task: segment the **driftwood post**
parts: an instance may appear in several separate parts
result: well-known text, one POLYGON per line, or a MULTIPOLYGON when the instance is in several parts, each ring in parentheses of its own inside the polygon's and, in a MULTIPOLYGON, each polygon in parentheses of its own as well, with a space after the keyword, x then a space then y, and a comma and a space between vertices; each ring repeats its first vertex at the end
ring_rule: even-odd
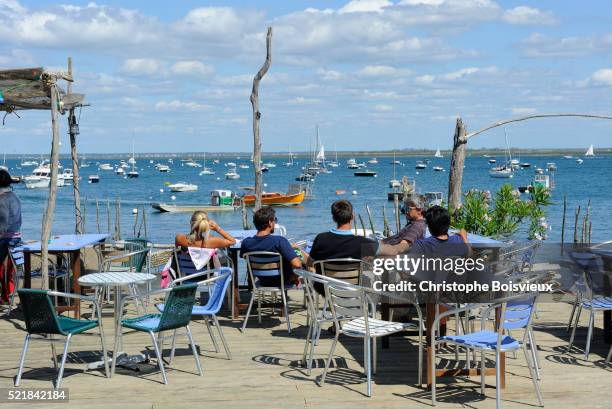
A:
POLYGON ((453 141, 453 148, 449 174, 448 195, 448 201, 449 209, 452 213, 460 205, 461 198, 463 170, 465 159, 467 139, 465 139, 466 133, 465 127, 461 118, 457 118, 455 131, 453 141))
POLYGON ((399 232, 400 228, 401 228, 400 221, 400 210, 398 194, 396 192, 394 195, 394 213, 396 228, 396 233, 399 232))
POLYGON ((267 72, 271 64, 271 48, 272 28, 268 27, 266 38, 266 60, 254 78, 253 83, 252 92, 250 97, 253 113, 253 132, 254 138, 253 159, 255 178, 255 196, 256 196, 254 210, 255 212, 261 207, 262 187, 261 154, 261 144, 259 122, 261 115, 259 111, 259 100, 258 93, 260 81, 267 72))
MULTIPOLYGON (((74 106, 70 108, 68 118, 68 126, 70 138, 71 153, 73 177, 73 189, 75 212, 75 233, 79 234, 83 233, 83 224, 80 201, 79 178, 78 155, 77 156, 76 138, 79 133, 77 120, 75 114, 75 108, 74 106)), ((72 58, 68 58, 68 73, 72 78, 72 58)), ((68 81, 67 90, 68 95, 72 93, 72 83, 68 81)))
POLYGON ((41 273, 42 289, 48 289, 48 249, 49 239, 51 232, 56 202, 58 173, 59 153, 59 135, 58 112, 58 101, 59 95, 54 82, 50 87, 51 110, 52 132, 51 161, 50 185, 46 211, 43 217, 43 223, 41 237, 41 273))

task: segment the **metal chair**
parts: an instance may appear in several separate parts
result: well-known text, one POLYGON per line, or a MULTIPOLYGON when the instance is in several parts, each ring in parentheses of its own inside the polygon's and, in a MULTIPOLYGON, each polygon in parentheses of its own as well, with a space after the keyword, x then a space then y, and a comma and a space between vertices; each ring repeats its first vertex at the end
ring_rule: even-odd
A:
MULTIPOLYGON (((153 291, 144 296, 167 294, 164 311, 160 314, 146 314, 139 317, 127 319, 117 318, 119 325, 116 332, 114 346, 114 353, 118 354, 120 339, 123 335, 122 331, 124 327, 137 331, 149 333, 155 350, 158 365, 162 375, 163 383, 168 385, 168 382, 158 342, 158 338, 154 333, 160 334, 164 331, 173 330, 180 328, 186 328, 186 332, 196 363, 199 376, 203 376, 202 369, 189 325, 191 319, 193 306, 195 302, 195 296, 197 288, 197 284, 188 284, 175 287, 153 291)), ((129 299, 137 296, 134 295, 123 298, 119 311, 123 311, 124 306, 129 299)), ((115 375, 116 359, 113 359, 111 374, 115 375)))
POLYGON ((335 258, 333 259, 321 260, 313 262, 313 265, 316 271, 323 276, 341 280, 347 283, 360 286, 362 282, 362 278, 365 262, 361 260, 352 258, 335 258))
MULTIPOLYGON (((367 378, 367 396, 372 397, 371 374, 376 372, 376 364, 377 356, 376 339, 409 329, 416 329, 414 324, 399 323, 375 319, 375 305, 367 295, 366 290, 362 287, 339 282, 335 279, 333 283, 329 281, 324 285, 326 297, 333 318, 335 329, 335 335, 319 385, 323 386, 340 334, 351 337, 364 338, 364 355, 365 371, 367 378)), ((419 385, 421 382, 423 346, 422 339, 422 326, 418 324, 419 334, 419 385)))
POLYGON ((106 377, 110 376, 109 371, 107 353, 101 317, 98 313, 98 320, 84 320, 65 317, 57 314, 55 307, 51 301, 51 297, 64 297, 79 300, 87 300, 97 304, 96 298, 81 295, 51 291, 30 289, 20 289, 18 291, 23 310, 27 333, 24 343, 17 375, 15 381, 15 386, 19 386, 30 341, 37 340, 51 342, 53 359, 55 369, 57 370, 57 359, 55 347, 55 342, 61 342, 60 338, 55 340, 54 335, 66 337, 59 371, 55 385, 55 390, 60 388, 70 341, 74 335, 79 334, 94 328, 99 328, 99 334, 101 342, 106 377), (45 338, 33 338, 32 335, 41 335, 45 338))
POLYGON ((291 327, 285 290, 291 288, 295 288, 292 285, 286 286, 284 282, 283 265, 282 257, 279 253, 271 252, 258 251, 244 254, 246 261, 247 269, 251 282, 253 286, 251 299, 247 311, 241 330, 244 333, 248 320, 254 302, 257 297, 258 309, 258 322, 261 323, 261 301, 268 292, 271 296, 274 303, 279 292, 281 295, 282 303, 289 333, 291 333, 291 327), (279 277, 280 286, 261 286, 257 277, 279 277))
MULTIPOLYGON (((10 248, 8 255, 15 269, 14 282, 15 285, 14 290, 11 294, 9 302, 9 307, 6 315, 9 316, 13 308, 15 296, 17 294, 20 287, 20 283, 24 278, 24 256, 23 251, 20 247, 10 248)), ((49 278, 53 279, 54 289, 57 293, 59 280, 63 280, 64 290, 68 290, 69 276, 68 272, 69 270, 65 258, 58 255, 58 266, 50 257, 48 260, 48 272, 49 278)), ((41 270, 36 270, 31 272, 30 277, 32 278, 41 277, 41 270)), ((54 296, 55 306, 58 306, 58 296, 54 296)))
POLYGON ((584 353, 585 359, 588 359, 590 348, 590 344, 593 336, 594 318, 595 311, 612 311, 612 297, 606 296, 595 296, 593 290, 593 278, 590 271, 584 270, 581 279, 576 282, 578 292, 577 297, 575 319, 568 347, 568 352, 572 348, 580 316, 583 308, 589 310, 589 318, 587 339, 584 353))
MULTIPOLYGON (((190 282, 199 277, 209 277, 213 274, 218 274, 211 278, 208 278, 195 284, 199 286, 203 285, 210 289, 210 296, 206 305, 202 306, 194 305, 192 311, 192 316, 202 316, 217 353, 219 352, 218 345, 208 320, 212 320, 213 324, 217 329, 226 353, 227 358, 231 360, 231 353, 218 320, 217 315, 221 308, 224 296, 231 282, 233 271, 226 267, 214 270, 209 270, 174 280, 171 284, 173 288, 185 282, 190 282)), ((175 330, 172 337, 172 346, 170 358, 170 363, 172 363, 175 350, 177 330, 175 330)), ((164 312, 165 304, 156 304, 156 308, 161 312, 164 312)))
POLYGON ((447 311, 436 317, 432 326, 431 346, 432 356, 431 367, 432 377, 432 405, 436 406, 436 345, 443 343, 452 343, 481 352, 481 394, 484 395, 485 385, 485 352, 494 352, 496 356, 495 364, 496 368, 496 408, 501 408, 501 390, 499 386, 501 373, 500 362, 500 353, 514 351, 521 348, 524 352, 531 378, 534 385, 540 406, 543 406, 539 384, 535 372, 536 363, 532 361, 533 357, 528 353, 526 346, 531 325, 537 294, 528 293, 504 298, 489 306, 482 315, 481 324, 481 330, 464 335, 446 336, 436 336, 436 327, 442 318, 462 312, 467 313, 477 305, 471 305, 447 311), (487 330, 486 325, 492 312, 495 312, 497 308, 501 308, 499 324, 495 331, 487 330), (519 330, 524 329, 523 337, 520 341, 506 334, 510 330, 519 330))

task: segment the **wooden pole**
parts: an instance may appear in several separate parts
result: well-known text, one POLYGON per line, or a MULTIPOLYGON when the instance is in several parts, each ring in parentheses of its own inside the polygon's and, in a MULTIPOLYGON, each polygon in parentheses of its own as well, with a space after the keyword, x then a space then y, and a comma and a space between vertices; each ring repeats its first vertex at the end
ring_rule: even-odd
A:
MULTIPOLYGON (((70 138, 71 153, 73 177, 73 189, 75 212, 75 234, 83 234, 83 223, 81 209, 79 182, 79 174, 78 159, 76 143, 76 138, 79 132, 74 107, 69 110, 68 121, 68 126, 70 138)), ((72 67, 72 58, 68 57, 68 72, 71 78, 73 74, 72 67)), ((68 81, 67 90, 67 94, 72 94, 72 83, 68 81)))
POLYGON ((97 232, 99 233, 101 232, 100 225, 100 215, 99 202, 97 197, 96 200, 96 216, 97 232))
POLYGON ((107 199, 107 232, 110 236, 111 230, 111 212, 110 203, 110 199, 107 199))
POLYGON ((248 214, 246 206, 244 200, 242 200, 240 201, 241 205, 241 211, 243 228, 244 230, 248 230, 249 229, 248 218, 248 214))
POLYGON ((465 140, 466 130, 461 118, 457 118, 455 131, 453 139, 453 148, 449 175, 448 192, 448 197, 449 211, 452 213, 458 208, 461 202, 462 182, 463 170, 465 159, 467 139, 465 140))
POLYGON ((359 213, 358 216, 361 226, 363 233, 363 237, 367 237, 365 223, 364 225, 364 221, 361 215, 359 213))
POLYGON ((50 184, 46 211, 43 217, 43 221, 41 237, 41 273, 42 289, 48 289, 49 276, 48 275, 48 246, 51 233, 56 202, 59 158, 59 143, 58 102, 59 97, 55 83, 50 88, 51 110, 52 132, 50 184))
POLYGON ((390 230, 389 225, 387 220, 386 211, 386 206, 383 205, 383 222, 384 226, 383 231, 383 235, 386 237, 390 236, 390 230))
POLYGON ((259 122, 261 115, 259 108, 259 98, 258 93, 260 81, 267 72, 271 64, 271 49, 272 27, 268 27, 266 39, 266 60, 256 75, 253 80, 252 92, 250 97, 253 113, 253 132, 254 138, 253 159, 255 178, 255 200, 254 211, 257 211, 261 207, 262 185, 261 156, 261 144, 259 122))
POLYGON ((394 194, 394 209, 395 219, 396 229, 396 233, 399 232, 401 227, 400 222, 400 215, 399 202, 398 193, 394 194))
POLYGON ((567 197, 568 196, 564 195, 563 208, 562 224, 561 231, 561 254, 563 254, 563 247, 565 239, 565 226, 566 222, 567 202, 567 197))
POLYGON ((573 239, 574 243, 578 243, 578 222, 581 209, 579 205, 575 212, 575 217, 574 232, 573 239))
POLYGON ((368 205, 366 203, 366 211, 368 216, 369 222, 372 232, 373 235, 375 235, 375 228, 372 217, 371 211, 368 205))

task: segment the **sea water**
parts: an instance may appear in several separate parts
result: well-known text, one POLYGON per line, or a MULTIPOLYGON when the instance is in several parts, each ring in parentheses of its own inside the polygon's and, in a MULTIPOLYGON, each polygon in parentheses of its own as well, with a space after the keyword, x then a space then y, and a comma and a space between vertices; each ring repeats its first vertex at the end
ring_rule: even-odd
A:
MULTIPOLYGON (((135 232, 144 235, 140 217, 136 229, 133 209, 145 206, 148 238, 156 243, 172 243, 175 235, 189 231, 190 213, 158 213, 149 206, 152 201, 180 204, 209 204, 211 189, 228 189, 238 192, 240 187, 254 185, 253 165, 247 158, 238 159, 234 156, 222 159, 218 165, 208 161, 206 166, 214 168, 215 175, 199 175, 201 168, 185 167, 177 158, 173 164, 158 159, 154 162, 168 164, 171 168, 168 173, 159 173, 146 157, 136 159, 140 178, 128 179, 117 175, 112 171, 101 171, 91 159, 89 167, 80 169, 80 192, 83 200, 88 199, 85 211, 86 233, 113 232, 115 220, 115 201, 121 199, 121 237, 133 236, 135 232), (197 192, 171 193, 166 184, 180 181, 196 184, 199 188, 197 192), (242 178, 238 180, 226 180, 224 176, 228 169, 224 164, 231 161, 238 164, 247 163, 250 169, 236 169, 242 178), (88 184, 88 176, 97 173, 100 177, 99 184, 88 184), (107 202, 110 201, 111 215, 108 227, 107 202), (96 217, 96 198, 99 204, 99 218, 96 217)), ((567 197, 566 240, 573 238, 574 210, 581 205, 580 221, 590 199, 593 241, 610 240, 609 233, 612 223, 610 209, 612 205, 612 156, 603 155, 595 158, 584 158, 584 163, 578 165, 574 159, 545 156, 523 156, 521 161, 531 163, 531 167, 517 170, 513 179, 494 179, 487 174, 491 166, 485 156, 471 156, 466 158, 463 179, 463 192, 471 188, 488 190, 494 193, 504 182, 517 186, 525 186, 533 181, 535 167, 540 167, 554 179, 555 187, 552 192, 553 205, 547 208, 548 241, 560 241, 564 195, 567 197), (556 162, 558 169, 555 173, 546 171, 546 162, 556 162)), ((394 230, 393 203, 387 200, 388 184, 393 177, 394 168, 389 157, 378 157, 379 164, 368 165, 368 169, 376 171, 378 177, 354 177, 354 170, 346 169, 346 158, 340 158, 340 167, 331 168, 332 173, 318 175, 313 188, 314 198, 305 200, 301 206, 276 209, 279 222, 287 228, 287 237, 295 239, 307 239, 333 226, 329 207, 335 199, 349 199, 369 230, 366 205, 370 206, 376 230, 383 230, 383 207, 386 208, 387 220, 394 230), (342 190, 347 193, 337 195, 336 190, 342 190)), ((395 167, 396 180, 404 176, 416 178, 417 190, 421 192, 442 192, 446 198, 450 158, 397 156, 403 164, 395 167), (430 158, 431 162, 425 170, 415 170, 416 161, 430 158), (433 166, 444 166, 445 172, 434 172, 433 166)), ((42 219, 48 195, 48 189, 27 190, 22 183, 13 188, 22 201, 24 239, 39 239, 42 219)), ((302 158, 295 160, 293 167, 285 167, 286 158, 264 158, 264 162, 270 162, 278 165, 263 174, 264 190, 284 192, 300 173, 306 161, 302 158)), ((72 185, 59 188, 52 235, 73 233, 75 222, 72 185)), ((225 230, 242 228, 242 217, 239 211, 210 214, 225 230)), ((8 160, 6 164, 13 175, 28 175, 34 168, 18 168, 19 160, 8 160)), ((97 159, 101 163, 117 165, 120 161, 97 159)), ((357 162, 366 162, 371 157, 356 157, 357 162)), ((61 160, 64 167, 71 167, 69 160, 61 160)), ((518 232, 519 238, 526 238, 525 232, 518 232)))

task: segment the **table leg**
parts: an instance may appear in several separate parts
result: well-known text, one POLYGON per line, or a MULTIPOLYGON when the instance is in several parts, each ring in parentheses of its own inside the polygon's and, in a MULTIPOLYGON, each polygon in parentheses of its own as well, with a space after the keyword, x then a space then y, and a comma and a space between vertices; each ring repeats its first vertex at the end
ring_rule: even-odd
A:
POLYGON ((233 292, 233 296, 231 309, 231 313, 232 319, 238 319, 239 315, 239 293, 238 270, 238 249, 234 249, 230 248, 229 253, 234 268, 232 280, 233 292))
MULTIPOLYGON (((70 253, 71 259, 71 267, 70 267, 72 274, 73 278, 72 289, 73 293, 80 294, 80 286, 78 280, 80 276, 80 263, 81 259, 80 254, 80 250, 70 253)), ((80 318, 80 303, 77 301, 74 312, 76 318, 80 318)))
POLYGON ((31 288, 31 253, 29 252, 25 252, 24 250, 24 280, 23 287, 26 288, 31 288))

